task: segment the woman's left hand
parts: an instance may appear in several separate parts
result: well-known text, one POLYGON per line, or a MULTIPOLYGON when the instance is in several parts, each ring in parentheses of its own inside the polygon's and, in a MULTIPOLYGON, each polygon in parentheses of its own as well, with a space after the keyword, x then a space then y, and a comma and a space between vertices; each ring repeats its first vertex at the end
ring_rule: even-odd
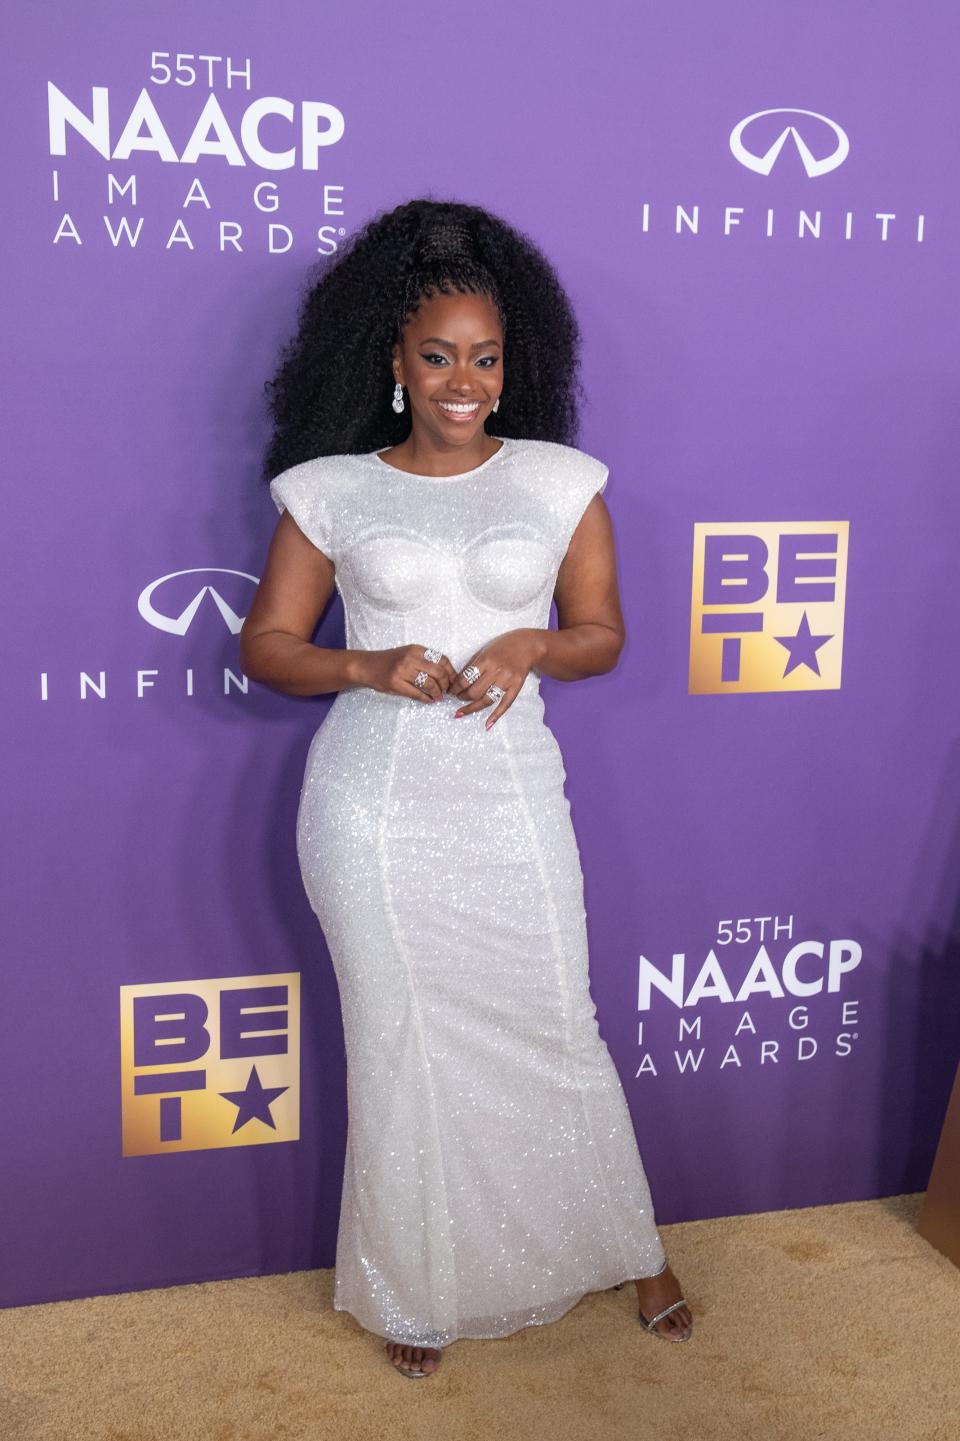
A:
POLYGON ((536 662, 539 652, 539 632, 531 628, 522 628, 501 634, 474 653, 459 671, 455 680, 449 687, 448 694, 467 702, 458 709, 456 716, 462 716, 496 705, 485 725, 488 730, 511 705, 536 662), (468 685, 462 672, 470 665, 476 666, 482 674, 468 685), (485 692, 493 684, 505 691, 502 699, 495 703, 485 692))

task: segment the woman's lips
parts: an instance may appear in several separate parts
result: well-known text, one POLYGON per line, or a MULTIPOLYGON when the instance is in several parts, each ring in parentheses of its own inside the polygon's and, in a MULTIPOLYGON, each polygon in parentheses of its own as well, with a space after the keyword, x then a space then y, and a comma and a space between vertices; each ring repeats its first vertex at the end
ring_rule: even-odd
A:
POLYGON ((462 424, 471 421, 476 417, 480 407, 480 402, 475 402, 469 411, 452 411, 445 408, 443 404, 437 402, 439 411, 447 418, 456 424, 462 424))

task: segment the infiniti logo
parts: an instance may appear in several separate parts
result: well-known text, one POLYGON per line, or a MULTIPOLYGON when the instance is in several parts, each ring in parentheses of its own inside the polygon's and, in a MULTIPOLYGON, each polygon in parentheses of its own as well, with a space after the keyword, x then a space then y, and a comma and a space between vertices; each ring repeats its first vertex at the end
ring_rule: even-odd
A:
MULTIPOLYGON (((183 581, 182 577, 209 577, 214 575, 238 578, 256 588, 259 578, 246 572, 223 567, 197 567, 170 573, 150 582, 137 597, 139 615, 152 627, 170 635, 186 637, 207 595, 232 636, 238 636, 245 619, 223 597, 214 584, 183 581), (183 596, 191 592, 193 597, 181 608, 183 596), (165 604, 163 586, 170 587, 165 594, 165 604)), ((171 649, 163 646, 167 659, 163 671, 153 665, 133 665, 131 677, 117 683, 112 674, 109 685, 106 670, 80 671, 75 683, 66 685, 45 670, 39 672, 39 698, 44 704, 55 698, 64 699, 71 693, 82 702, 134 699, 140 701, 151 695, 195 697, 195 668, 188 663, 178 673, 175 661, 171 663, 171 649)), ((222 696, 247 695, 249 682, 243 671, 228 662, 212 672, 205 672, 222 696)), ((237 581, 233 579, 227 587, 229 593, 236 591, 237 581)), ((185 657, 185 648, 175 648, 176 655, 185 657)))
POLYGON ((785 107, 760 111, 741 120, 731 133, 729 142, 732 155, 745 167, 765 176, 769 175, 788 137, 792 138, 809 179, 839 168, 849 154, 849 141, 844 131, 828 117, 812 111, 785 107), (820 122, 829 129, 836 143, 832 152, 819 160, 815 157, 794 124, 786 125, 769 148, 761 155, 756 154, 746 148, 742 137, 747 127, 760 118, 776 114, 806 116, 820 122))
POLYGON ((239 576, 257 586, 257 578, 246 573, 225 568, 205 567, 171 573, 152 582, 140 593, 137 604, 139 612, 143 619, 156 628, 168 633, 181 636, 186 634, 205 596, 209 594, 232 634, 239 634, 244 618, 238 615, 213 586, 208 584, 203 585, 178 615, 170 616, 162 613, 153 603, 154 594, 160 587, 182 575, 195 574, 221 574, 239 576))

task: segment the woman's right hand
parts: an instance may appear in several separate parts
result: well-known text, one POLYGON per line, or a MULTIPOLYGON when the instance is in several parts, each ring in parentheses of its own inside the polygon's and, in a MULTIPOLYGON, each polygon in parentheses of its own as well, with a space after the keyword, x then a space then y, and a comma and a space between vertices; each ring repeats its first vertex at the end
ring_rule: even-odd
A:
POLYGON ((415 698, 430 703, 442 698, 458 674, 446 654, 437 662, 425 660, 425 646, 421 644, 408 644, 393 649, 364 652, 360 673, 362 685, 379 692, 415 698), (427 677, 422 687, 415 685, 415 678, 421 670, 427 677))

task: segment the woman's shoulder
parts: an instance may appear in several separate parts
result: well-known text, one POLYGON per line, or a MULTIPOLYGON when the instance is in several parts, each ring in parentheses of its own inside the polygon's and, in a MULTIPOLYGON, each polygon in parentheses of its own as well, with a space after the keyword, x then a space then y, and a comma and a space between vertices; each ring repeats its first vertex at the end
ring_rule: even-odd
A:
POLYGON ((286 468, 271 480, 269 488, 272 500, 280 513, 288 511, 303 533, 321 550, 336 563, 339 554, 346 519, 355 507, 357 490, 366 467, 367 457, 348 454, 335 454, 313 457, 286 468))
POLYGON ((312 457, 288 467, 276 475, 270 482, 271 496, 277 504, 287 496, 305 496, 322 492, 329 494, 353 482, 369 457, 352 454, 342 453, 312 457))
POLYGON ((589 452, 574 446, 554 441, 526 439, 520 444, 528 459, 544 472, 544 478, 552 478, 556 481, 563 479, 575 487, 585 486, 592 492, 604 490, 609 471, 606 463, 589 452))

